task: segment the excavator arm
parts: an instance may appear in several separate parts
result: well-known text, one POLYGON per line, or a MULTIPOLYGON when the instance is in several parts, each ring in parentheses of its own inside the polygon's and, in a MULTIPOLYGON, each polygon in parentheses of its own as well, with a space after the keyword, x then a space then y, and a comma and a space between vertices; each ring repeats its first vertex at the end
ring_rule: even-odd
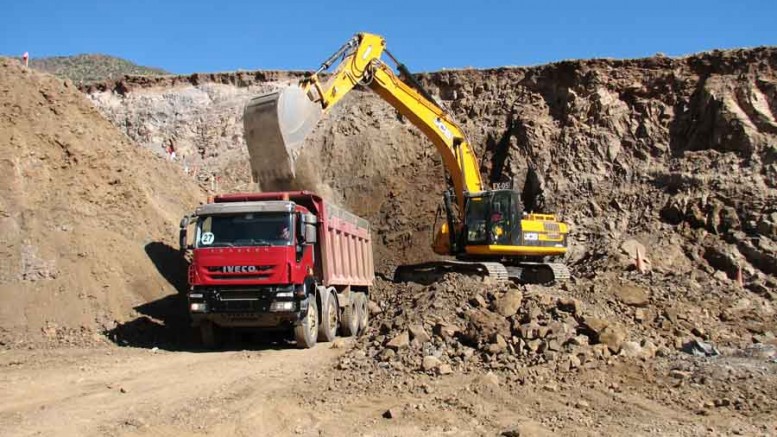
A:
POLYGON ((419 129, 435 146, 450 177, 458 215, 454 217, 450 192, 444 195, 447 221, 438 230, 433 246, 435 253, 455 255, 459 258, 482 261, 454 264, 442 263, 460 269, 465 265, 489 271, 488 275, 498 277, 526 277, 526 269, 551 272, 550 276, 557 279, 569 275, 564 265, 543 262, 544 257, 562 256, 567 250, 567 225, 556 221, 553 215, 524 214, 519 195, 511 189, 491 190, 484 186, 475 154, 459 125, 415 80, 405 67, 386 50, 384 38, 376 35, 360 32, 325 61, 317 71, 307 76, 296 85, 257 97, 247 103, 244 113, 244 133, 250 156, 254 180, 261 183, 293 179, 295 160, 307 134, 313 130, 323 113, 333 107, 351 90, 358 85, 370 88, 419 129), (399 75, 381 59, 384 54, 394 62, 399 75), (337 63, 335 70, 322 81, 322 74, 337 63), (498 260, 506 260, 513 270, 507 270, 498 260))

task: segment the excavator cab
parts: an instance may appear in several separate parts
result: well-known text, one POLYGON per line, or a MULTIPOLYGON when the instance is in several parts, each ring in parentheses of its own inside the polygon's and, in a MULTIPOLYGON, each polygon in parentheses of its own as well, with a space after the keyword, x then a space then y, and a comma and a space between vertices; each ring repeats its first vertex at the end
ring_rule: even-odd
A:
POLYGON ((518 193, 512 190, 493 190, 469 196, 465 209, 465 237, 464 246, 501 245, 512 245, 519 244, 521 240, 521 227, 522 207, 518 193))

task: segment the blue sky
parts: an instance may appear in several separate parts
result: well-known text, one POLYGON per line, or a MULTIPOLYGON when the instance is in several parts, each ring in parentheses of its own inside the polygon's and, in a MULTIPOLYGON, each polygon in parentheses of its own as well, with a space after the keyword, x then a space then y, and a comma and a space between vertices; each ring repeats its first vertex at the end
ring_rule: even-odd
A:
POLYGON ((122 57, 143 65, 159 67, 175 73, 222 71, 241 69, 313 69, 355 32, 366 31, 385 35, 390 50, 414 71, 429 71, 444 68, 538 64, 565 59, 599 57, 624 58, 649 56, 658 52, 674 56, 712 49, 777 45, 777 0, 688 0, 632 2, 628 0, 528 1, 493 0, 447 1, 314 1, 198 1, 26 0, 3 0, 0 34, 0 55, 18 55, 28 50, 32 57, 86 53, 102 53, 122 57))

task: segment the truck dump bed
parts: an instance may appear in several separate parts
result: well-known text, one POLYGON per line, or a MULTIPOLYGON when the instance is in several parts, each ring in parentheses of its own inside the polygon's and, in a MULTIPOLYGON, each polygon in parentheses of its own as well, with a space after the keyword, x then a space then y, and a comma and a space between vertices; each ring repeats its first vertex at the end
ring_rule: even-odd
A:
POLYGON ((316 276, 322 280, 324 286, 371 286, 374 279, 373 253, 369 222, 325 200, 313 193, 305 191, 289 192, 241 193, 215 196, 214 203, 256 201, 289 200, 307 209, 318 217, 318 240, 316 256, 322 262, 315 262, 316 276))

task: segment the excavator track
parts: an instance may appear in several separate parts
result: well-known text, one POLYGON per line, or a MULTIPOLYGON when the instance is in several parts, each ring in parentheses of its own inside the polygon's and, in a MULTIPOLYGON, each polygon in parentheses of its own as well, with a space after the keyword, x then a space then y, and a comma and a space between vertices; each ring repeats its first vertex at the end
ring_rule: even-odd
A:
POLYGON ((522 283, 544 284, 554 282, 567 280, 571 278, 571 274, 567 266, 562 263, 551 263, 525 262, 518 265, 505 267, 508 272, 510 279, 522 283))
POLYGON ((569 270, 563 263, 524 263, 514 266, 507 266, 498 262, 486 262, 451 260, 449 261, 439 261, 399 266, 395 271, 394 282, 414 282, 426 285, 439 281, 447 273, 459 273, 478 276, 489 279, 495 282, 501 282, 514 281, 524 283, 546 284, 571 278, 569 270))

